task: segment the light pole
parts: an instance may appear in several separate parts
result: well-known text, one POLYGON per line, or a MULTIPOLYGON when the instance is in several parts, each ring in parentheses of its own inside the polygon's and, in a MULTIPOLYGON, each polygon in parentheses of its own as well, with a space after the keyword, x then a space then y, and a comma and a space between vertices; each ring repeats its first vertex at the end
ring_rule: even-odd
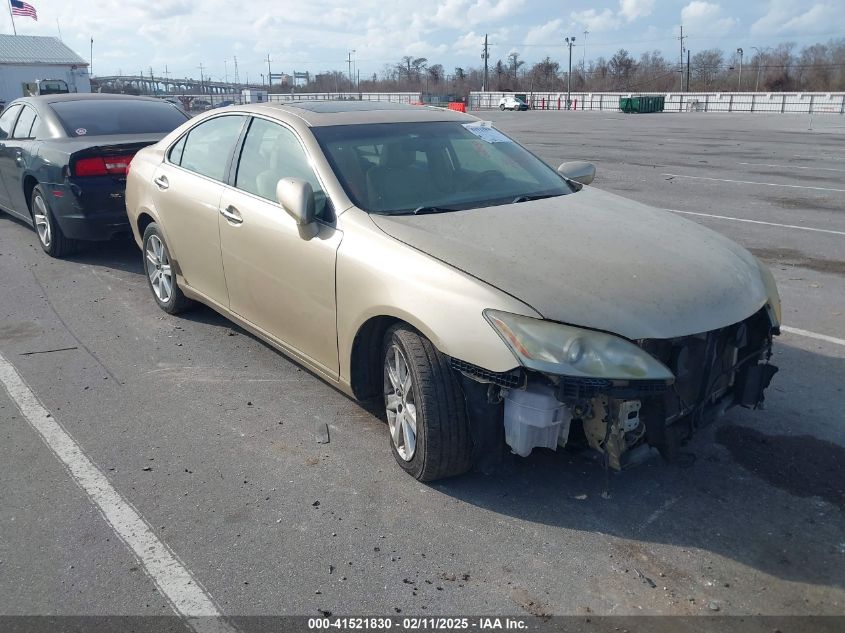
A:
POLYGON ((569 69, 567 77, 567 102, 566 100, 567 110, 571 109, 571 79, 572 57, 572 49, 574 45, 576 37, 572 36, 573 37, 566 37, 565 40, 567 44, 569 51, 569 69))
POLYGON ((742 72, 743 54, 743 50, 741 47, 736 49, 739 56, 739 63, 738 84, 737 91, 741 91, 741 78, 742 72))

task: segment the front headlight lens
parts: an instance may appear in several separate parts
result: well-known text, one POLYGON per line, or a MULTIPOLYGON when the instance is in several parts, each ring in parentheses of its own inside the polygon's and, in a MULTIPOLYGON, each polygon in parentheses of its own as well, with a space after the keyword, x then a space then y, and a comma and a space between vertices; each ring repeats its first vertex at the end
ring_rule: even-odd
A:
POLYGON ((674 376, 666 366, 634 344, 622 338, 608 334, 500 311, 489 309, 484 311, 485 317, 524 367, 550 374, 618 380, 673 380, 674 376))

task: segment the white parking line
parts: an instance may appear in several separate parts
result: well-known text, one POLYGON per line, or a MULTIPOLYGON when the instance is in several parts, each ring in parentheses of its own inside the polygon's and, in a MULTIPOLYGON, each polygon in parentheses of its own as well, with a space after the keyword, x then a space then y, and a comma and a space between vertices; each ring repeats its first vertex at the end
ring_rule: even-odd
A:
POLYGON ((805 170, 818 171, 828 171, 832 172, 845 173, 845 169, 826 168, 805 166, 784 165, 759 163, 740 162, 739 165, 752 166, 759 166, 776 168, 805 170))
POLYGON ((104 474, 84 453, 82 449, 52 416, 25 382, 14 366, 0 354, 0 381, 27 421, 59 460, 64 464, 73 479, 98 508, 107 522, 122 540, 133 552, 177 614, 184 618, 187 624, 198 633, 221 633, 234 631, 221 617, 221 613, 210 597, 178 558, 153 532, 149 525, 132 506, 113 488, 104 474))
POLYGON ((780 331, 796 335, 819 340, 842 346, 845 346, 845 339, 842 339, 797 328, 786 326, 781 326, 780 331))
POLYGON ((716 178, 677 174, 665 173, 661 176, 668 176, 676 178, 682 178, 721 182, 726 182, 738 184, 744 184, 775 187, 793 188, 824 191, 839 192, 845 193, 845 189, 799 185, 794 185, 778 183, 772 183, 716 178))
POLYGON ((764 225, 783 228, 845 236, 845 231, 839 231, 835 230, 784 224, 764 221, 741 218, 712 214, 697 212, 685 211, 674 209, 666 209, 669 211, 680 214, 705 217, 724 220, 764 225))

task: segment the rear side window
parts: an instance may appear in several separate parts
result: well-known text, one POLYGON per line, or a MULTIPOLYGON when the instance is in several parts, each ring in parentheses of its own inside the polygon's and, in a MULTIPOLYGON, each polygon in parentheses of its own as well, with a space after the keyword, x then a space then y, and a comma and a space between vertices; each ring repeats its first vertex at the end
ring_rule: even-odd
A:
POLYGON ((31 132, 36 125, 38 117, 35 111, 29 107, 24 107, 15 126, 13 134, 13 138, 18 139, 25 139, 30 138, 34 135, 31 132))
POLYGON ((13 105, 5 110, 0 117, 0 139, 10 138, 12 133, 12 127, 21 108, 21 105, 13 105))
POLYGON ((171 103, 163 101, 128 100, 118 99, 82 99, 67 101, 57 101, 50 104, 68 136, 72 137, 106 135, 137 134, 166 134, 188 120, 188 116, 171 103))
MULTIPOLYGON (((244 120, 244 116, 221 116, 206 121, 191 129, 186 138, 179 163, 181 167, 210 178, 221 181, 226 181, 227 169, 231 155, 239 137, 244 120)), ((174 151, 169 158, 174 162, 174 151)), ((180 145, 177 143, 174 150, 180 145)))

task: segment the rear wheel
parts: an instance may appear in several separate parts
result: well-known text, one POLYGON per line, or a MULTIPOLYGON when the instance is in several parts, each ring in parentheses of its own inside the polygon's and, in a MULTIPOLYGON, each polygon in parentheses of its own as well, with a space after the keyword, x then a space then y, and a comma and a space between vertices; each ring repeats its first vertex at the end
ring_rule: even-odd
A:
POLYGON ((403 469, 420 481, 429 481, 465 473, 471 466, 471 440, 463 395, 445 356, 438 351, 430 341, 406 325, 397 325, 387 332, 383 349, 384 397, 392 451, 396 460, 403 469))
POLYGON ((40 244, 45 253, 53 257, 58 258, 68 255, 78 250, 80 245, 78 241, 66 238, 57 222, 44 193, 40 185, 36 185, 32 191, 31 200, 31 210, 33 220, 40 244))
POLYGON ((503 111, 505 110, 505 106, 504 104, 500 104, 499 109, 503 111))
POLYGON ((178 285, 171 263, 170 254, 163 237, 156 223, 152 222, 147 227, 144 233, 143 242, 144 266, 148 282, 158 305, 166 312, 170 314, 177 314, 184 311, 192 306, 194 302, 184 295, 178 285))

